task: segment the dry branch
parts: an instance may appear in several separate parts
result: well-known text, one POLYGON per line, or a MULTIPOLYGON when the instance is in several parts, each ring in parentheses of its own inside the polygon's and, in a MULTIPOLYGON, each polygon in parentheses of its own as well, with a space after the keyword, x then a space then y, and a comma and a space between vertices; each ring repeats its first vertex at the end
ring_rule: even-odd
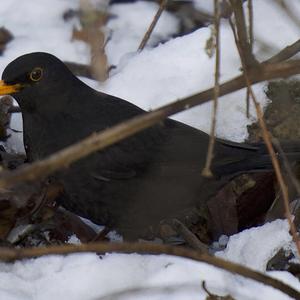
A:
POLYGON ((254 37, 253 30, 253 5, 252 0, 248 0, 247 2, 248 12, 248 17, 249 23, 248 30, 249 42, 251 49, 252 52, 253 48, 254 37))
POLYGON ((300 50, 300 39, 297 40, 297 41, 281 50, 281 51, 269 59, 263 62, 266 64, 269 63, 275 63, 286 60, 297 54, 300 50))
POLYGON ((46 247, 26 248, 0 248, 0 259, 3 261, 13 261, 28 258, 38 257, 53 254, 64 254, 84 252, 95 252, 102 254, 113 252, 122 253, 160 254, 165 254, 178 256, 192 259, 198 261, 207 263, 211 265, 225 270, 254 280, 272 287, 279 290, 293 298, 300 299, 300 292, 299 292, 290 286, 278 280, 261 273, 232 262, 226 261, 220 258, 211 256, 194 250, 182 247, 177 247, 169 245, 165 245, 138 243, 88 243, 90 244, 53 246, 46 247))
MULTIPOLYGON (((51 155, 47 158, 41 161, 37 161, 30 165, 25 165, 14 171, 5 171, 1 173, 0 180, 0 188, 8 188, 18 183, 32 181, 45 177, 58 170, 68 166, 72 163, 96 151, 100 150, 153 125, 171 115, 204 103, 212 99, 214 92, 214 87, 205 91, 167 105, 148 113, 143 114, 98 133, 96 133, 74 144, 51 155)), ((248 73, 249 80, 254 84, 266 80, 294 75, 300 73, 300 60, 293 60, 295 61, 282 62, 274 64, 261 65, 258 67, 251 69, 248 73)), ((246 86, 244 75, 240 75, 233 79, 228 81, 220 86, 219 97, 241 89, 246 86)))
MULTIPOLYGON (((260 126, 262 131, 262 136, 265 143, 268 151, 270 155, 275 174, 281 190, 283 198, 286 216, 289 224, 293 239, 296 245, 299 256, 300 254, 300 241, 299 241, 295 225, 292 220, 292 216, 289 207, 289 199, 288 190, 281 171, 280 165, 275 152, 272 144, 270 135, 263 117, 263 113, 254 93, 252 89, 252 82, 248 75, 249 70, 252 66, 246 65, 247 61, 247 53, 251 52, 250 45, 251 44, 245 45, 250 48, 245 52, 240 39, 236 35, 234 26, 232 22, 230 22, 231 27, 233 32, 236 44, 240 57, 244 73, 243 72, 249 93, 252 98, 255 107, 258 120, 260 126)), ((236 2, 238 0, 232 0, 232 2, 236 2)))
POLYGON ((236 23, 237 35, 241 50, 244 55, 245 65, 248 68, 254 67, 254 66, 258 64, 258 63, 253 54, 252 53, 252 48, 250 44, 250 40, 247 33, 247 29, 246 24, 243 8, 243 2, 240 0, 230 0, 231 5, 234 13, 236 23))
POLYGON ((300 196, 300 185, 292 169, 287 157, 282 148, 278 139, 272 136, 272 142, 279 154, 281 159, 282 159, 284 167, 288 176, 295 188, 299 198, 300 196))
POLYGON ((167 0, 161 0, 161 2, 159 8, 152 21, 140 44, 138 48, 138 51, 142 51, 147 43, 158 21, 162 13, 166 6, 167 2, 167 0))
POLYGON ((274 2, 285 12, 289 20, 291 20, 294 24, 300 28, 300 22, 299 17, 297 11, 298 10, 294 11, 289 5, 288 6, 285 0, 275 0, 274 2))
POLYGON ((219 83, 220 75, 220 5, 219 0, 214 0, 214 34, 216 51, 215 62, 214 90, 213 105, 212 117, 209 141, 205 165, 202 171, 202 175, 208 177, 213 177, 211 169, 211 164, 213 159, 213 155, 215 140, 215 136, 217 117, 216 119, 218 105, 218 101, 220 85, 219 83))
MULTIPOLYGON (((251 0, 248 0, 248 6, 249 26, 247 31, 245 18, 243 8, 243 4, 241 0, 230 0, 231 6, 234 13, 235 19, 235 25, 229 17, 229 22, 231 26, 236 44, 239 43, 242 52, 244 56, 245 64, 248 69, 258 63, 257 62, 252 52, 253 36, 253 9, 251 0)), ((246 117, 249 118, 250 114, 250 92, 247 86, 246 97, 246 117)))
POLYGON ((184 240, 190 247, 203 253, 208 253, 208 246, 199 240, 196 235, 192 232, 181 222, 177 219, 173 219, 172 225, 174 229, 184 240))
MULTIPOLYGON (((248 20, 249 26, 248 24, 248 29, 249 45, 251 49, 251 53, 253 53, 254 34, 253 33, 253 5, 252 0, 248 0, 247 2, 248 14, 248 20)), ((247 87, 246 98, 246 115, 248 119, 250 116, 250 93, 248 88, 247 87)))

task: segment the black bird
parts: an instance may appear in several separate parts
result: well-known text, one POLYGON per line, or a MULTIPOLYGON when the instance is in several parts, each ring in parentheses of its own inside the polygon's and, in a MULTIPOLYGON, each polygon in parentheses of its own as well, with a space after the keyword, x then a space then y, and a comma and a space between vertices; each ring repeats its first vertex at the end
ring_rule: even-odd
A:
MULTIPOLYGON (((62 205, 68 209, 99 224, 105 224, 117 229, 126 237, 135 238, 142 235, 151 226, 155 226, 162 220, 174 216, 186 208, 202 205, 236 174, 257 170, 272 169, 270 159, 263 144, 249 145, 217 140, 213 168, 214 178, 205 178, 200 175, 205 162, 209 136, 199 130, 170 119, 166 120, 106 149, 95 153, 75 163, 68 168, 53 175, 54 179, 63 184, 64 190, 62 205)), ((124 100, 94 90, 83 83, 55 56, 38 52, 21 56, 10 63, 5 69, 2 75, 3 80, 0 94, 11 94, 16 100, 21 108, 23 119, 24 141, 27 157, 30 162, 40 160, 57 151, 80 140, 94 132, 98 132, 140 114, 145 113, 142 109, 124 100)), ((300 159, 300 147, 287 144, 284 150, 296 159, 300 159)))

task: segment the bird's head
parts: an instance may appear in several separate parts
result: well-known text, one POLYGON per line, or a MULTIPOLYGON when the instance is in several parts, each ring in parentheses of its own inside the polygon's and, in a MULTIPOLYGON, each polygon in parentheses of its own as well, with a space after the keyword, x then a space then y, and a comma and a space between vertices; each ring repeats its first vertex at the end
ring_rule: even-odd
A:
POLYGON ((59 109, 69 100, 65 96, 66 90, 70 87, 67 85, 73 85, 77 79, 59 59, 48 53, 37 52, 21 56, 9 63, 3 72, 1 81, 0 82, 0 95, 12 95, 16 100, 21 108, 22 112, 32 112, 46 109, 51 110, 59 109))

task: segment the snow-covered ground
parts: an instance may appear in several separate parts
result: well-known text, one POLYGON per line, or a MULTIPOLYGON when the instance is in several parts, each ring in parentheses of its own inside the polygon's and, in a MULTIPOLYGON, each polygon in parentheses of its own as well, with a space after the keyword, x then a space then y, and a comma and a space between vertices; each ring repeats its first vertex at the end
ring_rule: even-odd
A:
MULTIPOLYGON (((289 299, 274 289, 234 276, 202 263, 194 262, 190 260, 166 256, 108 254, 100 258, 94 254, 77 254, 66 256, 52 256, 9 263, 0 263, 0 299, 14 300, 49 299, 99 299, 99 297, 126 289, 138 288, 171 287, 167 289, 142 292, 136 291, 126 299, 205 299, 206 295, 201 287, 201 281, 205 280, 210 291, 214 293, 230 294, 237 299, 289 299)), ((204 50, 206 42, 210 35, 210 28, 202 28, 188 35, 171 40, 154 48, 149 47, 139 54, 135 52, 148 24, 158 7, 152 3, 138 3, 115 5, 110 10, 116 17, 110 20, 107 26, 112 36, 106 47, 109 61, 117 66, 109 80, 102 84, 86 79, 82 79, 97 89, 122 97, 146 109, 154 108, 175 100, 198 92, 212 86, 214 60, 209 58, 204 50)), ((89 49, 84 43, 71 40, 73 26, 79 25, 75 18, 65 23, 62 19, 62 14, 68 9, 78 9, 79 0, 4 0, 0 7, 0 26, 4 26, 13 33, 14 39, 0 58, 0 67, 1 71, 13 59, 22 54, 34 51, 47 51, 64 60, 85 63, 89 61, 89 49)), ((261 271, 265 271, 266 263, 282 245, 289 246, 291 240, 286 222, 277 221, 259 228, 255 228, 230 237, 227 249, 217 254, 223 257, 246 265, 261 271)), ((293 42, 299 38, 299 29, 273 1, 265 0, 253 0, 254 10, 255 37, 274 48, 269 55, 293 42)), ((246 126, 255 119, 253 111, 251 120, 245 118, 245 90, 222 97, 220 102, 217 132, 219 136, 238 141, 242 141, 247 135, 246 126)), ((238 74, 240 64, 230 29, 223 20, 221 34, 222 61, 221 66, 221 80, 224 81, 238 74)), ((209 131, 211 104, 206 104, 186 112, 175 115, 174 118, 201 129, 205 131, 209 131)), ((178 30, 179 23, 175 17, 165 13, 154 32, 150 45, 155 45, 160 38, 166 40, 178 30)), ((280 279, 300 290, 299 281, 288 272, 271 272, 270 275, 280 279)), ((9 141, 9 147, 16 151, 22 150, 22 136, 15 134, 9 141)), ((254 90, 261 104, 265 105, 267 100, 263 91, 265 84, 257 84, 254 90)), ((292 7, 294 13, 300 15, 300 5, 294 0, 285 1, 292 7)), ((11 126, 15 129, 22 129, 20 116, 15 115, 11 126)), ((259 43, 255 48, 259 58, 267 58, 261 47, 259 43)))
MULTIPOLYGON (((54 299, 91 300, 99 300, 106 295, 108 299, 170 299, 174 300, 197 299, 205 299, 206 295, 201 286, 202 281, 205 281, 209 292, 221 295, 230 294, 234 299, 257 300, 266 299, 279 300, 290 299, 277 290, 238 276, 230 274, 205 264, 186 259, 163 255, 115 254, 111 253, 100 257, 95 254, 74 254, 66 256, 49 256, 36 259, 29 259, 12 263, 0 263, 0 299, 11 300, 50 300, 54 299), (124 296, 116 294, 128 290, 124 296)), ((290 247, 291 238, 288 232, 288 226, 286 221, 279 220, 259 228, 254 228, 230 237, 228 245, 226 250, 217 254, 222 257, 245 265, 260 271, 265 271, 267 261, 283 246, 290 247)), ((272 271, 267 274, 281 280, 299 290, 300 286, 299 280, 287 272, 272 271)))

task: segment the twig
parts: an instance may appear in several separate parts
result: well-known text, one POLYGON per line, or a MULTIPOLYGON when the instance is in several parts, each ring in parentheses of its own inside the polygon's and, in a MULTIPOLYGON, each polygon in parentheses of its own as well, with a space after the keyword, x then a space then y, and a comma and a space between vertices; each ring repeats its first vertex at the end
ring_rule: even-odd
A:
POLYGON ((100 232, 96 234, 96 236, 92 239, 91 243, 92 242, 102 241, 105 240, 106 236, 110 231, 110 228, 107 226, 105 226, 100 232))
POLYGON ((219 90, 220 88, 219 84, 220 72, 220 5, 219 0, 214 0, 214 27, 215 45, 216 49, 215 64, 215 76, 214 89, 213 106, 211 126, 210 131, 210 135, 207 153, 206 162, 204 167, 202 171, 202 175, 208 177, 212 177, 213 175, 211 169, 211 164, 213 159, 213 155, 215 140, 215 135, 217 118, 216 117, 218 105, 219 90))
POLYGON ((162 13, 166 6, 167 2, 167 0, 161 0, 161 2, 159 8, 152 21, 140 44, 138 48, 138 51, 142 51, 147 43, 158 21, 162 13))
POLYGON ((180 235, 181 235, 187 244, 194 249, 197 250, 201 251, 203 253, 208 253, 208 246, 200 241, 184 224, 177 219, 174 219, 172 223, 173 226, 175 231, 180 235))
MULTIPOLYGON (((248 87, 246 87, 246 118, 249 118, 250 116, 250 104, 249 99, 250 101, 250 95, 248 87)), ((238 41, 238 39, 236 29, 236 23, 235 25, 231 17, 229 18, 228 19, 228 20, 232 30, 235 42, 236 44, 238 41)))
POLYGON ((253 44, 254 40, 253 29, 253 5, 252 0, 248 0, 247 4, 248 4, 248 15, 249 23, 248 30, 249 44, 252 52, 253 50, 253 44))
POLYGON ((262 130, 263 138, 271 157, 272 162, 276 177, 282 192, 285 209, 287 219, 289 224, 293 239, 297 248, 298 253, 300 256, 300 242, 298 238, 296 228, 292 220, 292 216, 289 207, 289 199, 288 190, 283 178, 281 171, 280 166, 271 142, 268 130, 267 131, 266 125, 263 118, 263 113, 258 102, 257 101, 253 92, 250 87, 250 93, 256 108, 258 118, 260 126, 262 130))
POLYGON ((289 20, 293 21, 295 25, 299 27, 300 29, 300 23, 298 14, 289 7, 284 0, 275 0, 274 2, 283 10, 284 10, 287 15, 289 18, 289 20))
POLYGON ((253 54, 252 55, 252 51, 247 33, 247 31, 244 13, 242 3, 244 3, 240 0, 230 0, 231 5, 233 10, 236 22, 237 35, 241 50, 244 56, 245 64, 245 65, 248 69, 258 64, 258 63, 253 54))
MULTIPOLYGON (((269 133, 267 130, 265 123, 263 119, 263 114, 259 105, 256 101, 255 105, 257 110, 259 122, 262 129, 263 137, 266 144, 268 150, 270 154, 275 173, 283 196, 284 205, 285 209, 286 217, 288 221, 292 235, 294 241, 297 248, 298 253, 300 256, 300 242, 297 235, 297 231, 295 226, 292 220, 292 217, 289 206, 289 199, 288 190, 283 178, 280 167, 279 163, 274 150, 270 139, 269 133)), ((252 99, 254 100, 253 97, 252 95, 252 99)))
POLYGON ((222 300, 220 299, 229 300, 234 300, 234 298, 233 298, 229 295, 223 296, 219 296, 215 294, 212 294, 208 289, 206 285, 206 282, 204 281, 202 281, 202 284, 201 284, 204 291, 205 291, 207 295, 206 300, 222 300))
MULTIPOLYGON (((95 133, 84 139, 51 155, 47 158, 41 161, 37 161, 33 164, 24 166, 12 171, 2 171, 0 178, 0 188, 7 188, 21 182, 28 182, 43 178, 58 170, 68 166, 72 163, 94 152, 105 148, 157 123, 171 115, 204 103, 209 101, 213 97, 214 91, 214 87, 203 92, 164 106, 160 108, 133 118, 129 120, 116 125, 99 133, 95 133)), ((248 72, 248 77, 252 84, 266 80, 294 75, 300 73, 300 60, 284 62, 273 64, 269 64, 254 68, 248 72)), ((246 85, 244 75, 240 75, 233 79, 228 81, 220 86, 219 97, 245 87, 246 85)))
POLYGON ((240 275, 273 287, 296 299, 300 299, 300 292, 299 292, 290 286, 276 279, 254 270, 248 268, 244 266, 215 257, 187 248, 168 245, 163 245, 146 243, 94 243, 75 245, 69 244, 58 246, 39 247, 29 248, 10 248, 4 247, 0 248, 0 260, 5 261, 13 261, 28 258, 38 257, 46 255, 60 254, 63 255, 71 253, 91 252, 95 252, 102 254, 113 252, 122 253, 160 254, 165 254, 178 256, 192 259, 198 261, 204 262, 216 267, 223 269, 232 273, 240 275))
MULTIPOLYGON (((240 57, 243 68, 245 80, 247 85, 255 107, 260 127, 261 127, 263 139, 266 145, 268 151, 270 155, 272 163, 276 176, 278 182, 282 192, 285 209, 286 214, 292 235, 294 241, 296 245, 299 256, 300 254, 300 242, 298 239, 296 228, 292 220, 292 216, 289 207, 289 199, 288 190, 283 178, 281 171, 280 165, 276 156, 276 154, 273 148, 270 136, 268 131, 263 117, 263 113, 259 104, 254 94, 251 86, 252 84, 250 79, 248 75, 248 70, 246 64, 245 54, 243 52, 240 41, 235 36, 235 40, 240 57)), ((229 21, 233 31, 234 35, 235 35, 234 31, 233 22, 229 21)))
MULTIPOLYGON (((253 5, 252 0, 248 0, 247 2, 248 12, 248 24, 249 22, 248 28, 249 46, 250 46, 251 52, 252 54, 253 48, 254 37, 253 32, 253 5)), ((248 88, 247 87, 246 94, 246 115, 248 119, 250 116, 250 93, 248 88)))
POLYGON ((297 41, 281 50, 281 51, 269 59, 268 58, 265 62, 264 60, 264 64, 268 64, 275 63, 286 60, 297 54, 300 50, 300 39, 297 40, 297 41))
MULTIPOLYGON (((241 0, 230 0, 233 12, 234 12, 236 23, 234 27, 232 22, 231 25, 236 41, 238 41, 243 52, 245 57, 245 64, 248 69, 258 63, 252 53, 252 41, 253 39, 252 22, 247 31, 243 8, 242 6, 243 4, 241 0), (252 34, 252 37, 250 37, 250 30, 252 34)), ((250 92, 247 86, 246 95, 246 117, 249 118, 250 114, 250 101, 249 103, 250 96, 250 92)), ((252 10, 249 8, 252 8, 252 3, 250 4, 248 0, 249 26, 250 24, 250 17, 252 10)))
MULTIPOLYGON (((248 87, 246 87, 246 117, 249 118, 250 116, 250 93, 248 87)), ((234 24, 232 19, 230 17, 228 20, 232 30, 234 38, 236 45, 238 42, 238 38, 236 30, 236 24, 234 24)))
POLYGON ((299 198, 300 196, 300 185, 292 170, 289 162, 282 148, 278 139, 272 136, 271 135, 273 145, 274 145, 280 156, 281 159, 282 157, 283 164, 288 176, 295 188, 299 198))

